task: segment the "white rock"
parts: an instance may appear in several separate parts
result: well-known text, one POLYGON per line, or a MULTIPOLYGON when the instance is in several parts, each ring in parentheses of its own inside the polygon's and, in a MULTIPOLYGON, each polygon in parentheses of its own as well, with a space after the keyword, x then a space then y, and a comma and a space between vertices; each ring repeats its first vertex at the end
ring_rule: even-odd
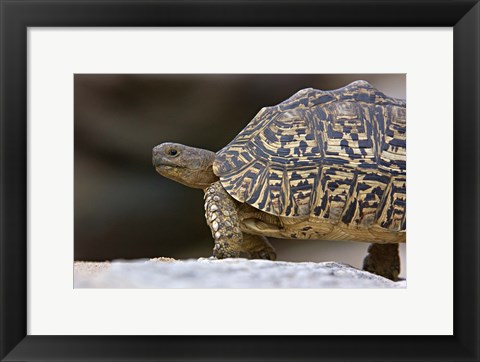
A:
POLYGON ((76 288, 406 288, 406 281, 394 282, 376 275, 356 269, 348 265, 332 262, 315 263, 311 262, 304 262, 300 263, 276 261, 237 259, 228 259, 218 260, 210 258, 201 258, 197 260, 192 260, 165 262, 157 262, 145 260, 125 261, 113 261, 108 268, 103 269, 94 275, 85 273, 76 266, 74 282, 76 288))

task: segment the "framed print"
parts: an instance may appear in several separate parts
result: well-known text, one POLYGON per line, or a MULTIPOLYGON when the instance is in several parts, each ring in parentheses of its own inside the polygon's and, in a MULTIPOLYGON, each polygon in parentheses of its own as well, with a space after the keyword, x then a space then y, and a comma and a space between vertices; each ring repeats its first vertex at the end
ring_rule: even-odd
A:
POLYGON ((1 361, 58 360, 315 360, 478 361, 478 299, 479 51, 480 5, 475 1, 363 2, 273 2, 66 1, 62 2, 1 0, 1 321, 1 361), (345 239, 362 239, 373 224, 380 241, 409 242, 385 274, 375 261, 374 247, 362 266, 362 258, 354 256, 351 269, 331 261, 344 258, 325 254, 322 260, 307 246, 296 260, 293 256, 303 245, 271 241, 275 251, 258 236, 309 239, 312 232, 321 234, 335 216, 343 219, 345 239), (177 274, 172 259, 207 257, 216 256, 274 259, 278 253, 281 263, 265 260, 208 272, 220 260, 194 260, 177 274), (395 288, 360 287, 369 271, 400 282, 372 276, 395 288), (251 273, 247 284, 221 283, 234 270, 251 273), (233 244, 233 237, 221 239, 228 230, 242 234, 255 248, 233 244), (332 286, 355 273, 362 275, 352 287, 336 289, 332 286), (306 269, 314 265, 337 269, 328 275, 306 269), (81 262, 136 258, 136 262, 117 261, 86 265, 81 262), (306 266, 296 280, 289 263, 306 266), (323 284, 307 284, 311 275, 322 275, 323 284), (409 230, 406 234, 406 193, 408 197, 409 230), (282 265, 286 270, 267 271, 271 265, 282 265), (350 163, 368 171, 351 170, 350 163), (131 277, 142 274, 142 282, 131 277))

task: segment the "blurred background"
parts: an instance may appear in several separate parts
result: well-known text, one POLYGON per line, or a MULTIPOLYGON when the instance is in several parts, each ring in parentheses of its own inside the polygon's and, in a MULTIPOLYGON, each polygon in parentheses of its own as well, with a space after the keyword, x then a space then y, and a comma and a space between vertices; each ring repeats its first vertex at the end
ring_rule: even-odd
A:
MULTIPOLYGON (((223 147, 239 133, 262 107, 278 104, 299 90, 310 87, 325 90, 339 88, 355 80, 367 80, 387 95, 406 99, 406 76, 402 74, 295 74, 171 75, 76 74, 74 80, 74 173, 74 222, 74 259, 86 261, 161 257, 186 258, 209 257, 214 243, 204 218, 203 192, 171 181, 157 174, 152 164, 152 147, 166 141, 176 142, 217 151, 223 147)), ((339 261, 361 268, 368 244, 352 242, 281 240, 273 239, 272 243, 277 250, 279 260, 296 261, 339 261)), ((406 277, 405 245, 401 245, 402 276, 406 277)))

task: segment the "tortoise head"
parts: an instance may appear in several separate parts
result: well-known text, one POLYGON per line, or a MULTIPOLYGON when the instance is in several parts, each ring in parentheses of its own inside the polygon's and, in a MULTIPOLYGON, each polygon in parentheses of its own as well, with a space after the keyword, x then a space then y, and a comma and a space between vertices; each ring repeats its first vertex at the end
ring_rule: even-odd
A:
POLYGON ((163 176, 190 187, 204 189, 214 182, 218 181, 218 177, 213 173, 213 165, 216 155, 214 152, 203 149, 191 147, 175 143, 163 143, 153 148, 153 164, 157 172, 163 176))

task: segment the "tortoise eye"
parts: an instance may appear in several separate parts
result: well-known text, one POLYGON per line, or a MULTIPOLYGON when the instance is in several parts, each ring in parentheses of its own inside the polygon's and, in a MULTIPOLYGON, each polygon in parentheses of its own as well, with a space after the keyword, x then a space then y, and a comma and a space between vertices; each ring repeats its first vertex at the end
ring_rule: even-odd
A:
POLYGON ((171 149, 167 151, 168 155, 172 156, 176 156, 178 155, 178 151, 175 149, 171 149))

